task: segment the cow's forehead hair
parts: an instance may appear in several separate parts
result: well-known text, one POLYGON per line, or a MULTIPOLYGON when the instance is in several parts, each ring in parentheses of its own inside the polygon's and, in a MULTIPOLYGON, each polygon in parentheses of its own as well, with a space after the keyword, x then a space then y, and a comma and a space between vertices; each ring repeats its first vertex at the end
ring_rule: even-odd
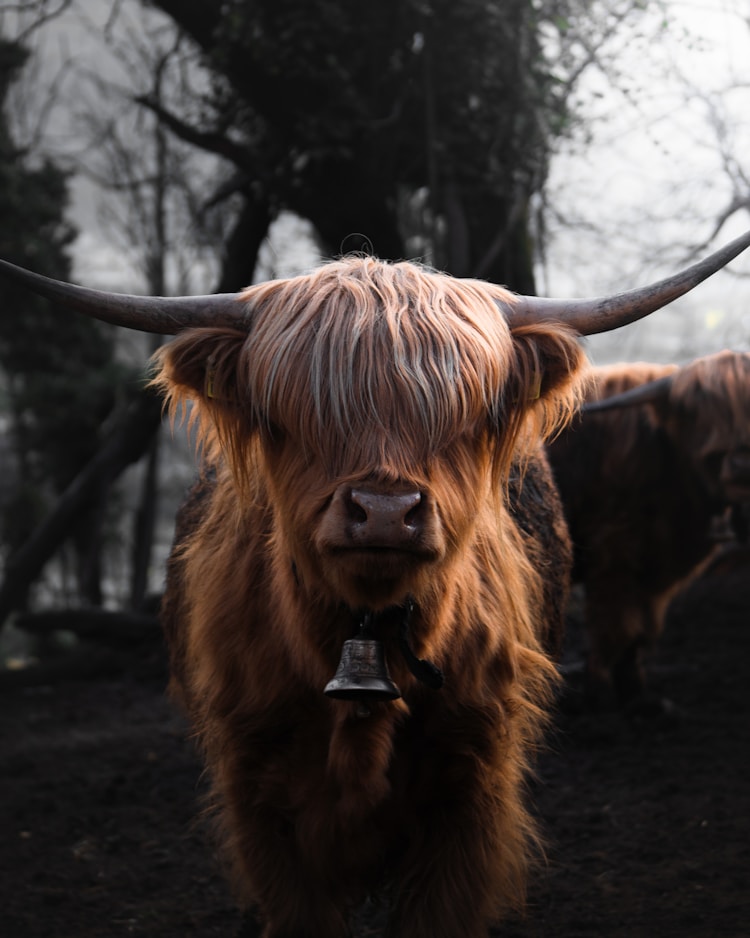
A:
POLYGON ((307 275, 248 288, 245 297, 251 309, 252 324, 245 350, 250 397, 259 404, 260 416, 294 431, 315 447, 327 445, 334 437, 383 432, 406 438, 430 450, 459 433, 483 414, 498 407, 513 358, 510 331, 498 303, 512 302, 512 295, 493 284, 450 277, 410 262, 388 263, 369 257, 353 257, 327 264, 307 275))
POLYGON ((697 359, 682 368, 676 373, 670 398, 679 412, 683 412, 689 424, 703 439, 703 450, 708 451, 726 449, 734 445, 750 443, 750 353, 723 351, 697 359))

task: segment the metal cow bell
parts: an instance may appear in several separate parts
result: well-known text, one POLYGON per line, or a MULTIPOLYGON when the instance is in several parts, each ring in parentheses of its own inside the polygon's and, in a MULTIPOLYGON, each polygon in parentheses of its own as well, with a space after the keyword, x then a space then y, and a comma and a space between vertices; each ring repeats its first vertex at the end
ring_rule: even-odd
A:
POLYGON ((381 700, 393 700, 401 697, 401 692, 390 676, 386 663, 382 643, 372 635, 370 628, 371 615, 367 614, 360 625, 357 637, 344 641, 341 657, 336 673, 326 686, 323 693, 333 698, 366 702, 381 700))

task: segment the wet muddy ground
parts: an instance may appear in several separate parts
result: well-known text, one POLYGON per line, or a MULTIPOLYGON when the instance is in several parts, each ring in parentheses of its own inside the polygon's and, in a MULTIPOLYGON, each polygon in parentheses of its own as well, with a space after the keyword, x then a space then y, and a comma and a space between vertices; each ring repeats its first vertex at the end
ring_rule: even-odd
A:
MULTIPOLYGON (((527 917, 509 922, 495 934, 520 938, 749 938, 750 922, 750 559, 739 553, 674 601, 665 635, 649 665, 650 689, 666 706, 639 715, 586 713, 576 706, 577 659, 582 638, 573 622, 565 657, 571 684, 532 791, 550 842, 548 861, 531 882, 527 917)), ((106 660, 108 675, 3 688, 0 700, 0 934, 9 938, 106 938, 129 935, 174 938, 236 935, 239 919, 204 830, 195 821, 204 784, 183 724, 164 696, 165 673, 159 648, 106 660)), ((362 926, 359 938, 378 935, 377 918, 362 926)))

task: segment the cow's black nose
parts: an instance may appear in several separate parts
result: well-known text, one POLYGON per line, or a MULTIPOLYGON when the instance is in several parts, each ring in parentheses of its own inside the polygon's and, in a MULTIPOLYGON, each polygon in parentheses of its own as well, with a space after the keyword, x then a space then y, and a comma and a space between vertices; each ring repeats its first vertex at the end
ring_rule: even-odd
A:
POLYGON ((362 488, 353 488, 349 495, 349 504, 350 516, 356 538, 378 546, 395 547, 420 535, 423 528, 424 503, 421 493, 416 490, 393 494, 362 488))

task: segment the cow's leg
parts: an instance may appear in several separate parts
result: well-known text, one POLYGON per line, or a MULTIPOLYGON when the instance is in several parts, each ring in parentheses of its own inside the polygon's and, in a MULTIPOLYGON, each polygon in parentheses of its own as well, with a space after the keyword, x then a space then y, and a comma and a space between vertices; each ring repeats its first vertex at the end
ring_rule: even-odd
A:
POLYGON ((401 907, 396 907, 392 914, 390 924, 386 932, 386 938, 470 938, 489 938, 489 926, 484 916, 479 914, 477 908, 468 902, 457 900, 455 896, 456 882, 455 878, 446 879, 443 885, 443 895, 447 894, 449 889, 454 900, 447 904, 439 895, 430 888, 426 889, 423 895, 415 895, 404 901, 401 907))
POLYGON ((629 706, 642 698, 645 692, 645 674, 643 664, 643 643, 634 641, 624 648, 619 658, 614 664, 612 675, 614 688, 618 703, 622 706, 629 706))
POLYGON ((268 923, 261 934, 261 938, 320 938, 324 936, 332 938, 351 938, 351 932, 339 922, 332 919, 327 922, 317 916, 314 923, 307 917, 304 921, 298 918, 294 921, 280 921, 276 919, 268 923))
POLYGON ((667 607, 675 592, 674 588, 655 595, 648 595, 634 583, 617 588, 600 586, 587 599, 586 619, 589 638, 589 652, 587 662, 587 696, 590 703, 599 709, 605 709, 613 706, 634 707, 644 700, 646 693, 646 679, 644 667, 644 654, 649 647, 654 645, 662 631, 667 607))
MULTIPOLYGON (((502 910, 522 905, 529 853, 529 836, 533 841, 533 825, 522 803, 521 765, 524 759, 511 726, 503 748, 498 737, 503 735, 499 715, 493 726, 482 739, 476 732, 476 724, 484 718, 477 716, 473 732, 468 719, 465 730, 457 730, 473 753, 445 750, 446 737, 434 739, 432 748, 443 755, 440 759, 425 760, 424 775, 412 793, 415 803, 414 817, 404 816, 410 831, 410 846, 394 873, 391 913, 387 933, 388 938, 486 938, 492 919, 502 910)), ((451 727, 449 737, 457 731, 451 727)))
POLYGON ((335 877, 330 874, 331 866, 322 850, 317 862, 303 853, 298 844, 296 826, 286 815, 271 808, 259 806, 253 800, 253 778, 238 776, 221 791, 219 816, 225 833, 226 847, 232 868, 232 876, 239 899, 249 908, 257 910, 258 921, 262 923, 261 938, 349 938, 350 932, 347 922, 347 910, 341 896, 335 893, 335 877))
MULTIPOLYGON (((486 938, 494 910, 491 905, 505 885, 498 881, 497 871, 488 869, 488 857, 494 861, 498 853, 498 844, 487 836, 487 828, 492 826, 492 819, 468 821, 463 811, 431 819, 436 826, 434 842, 424 846, 424 855, 415 858, 412 870, 404 870, 386 932, 388 938, 486 938)), ((523 857, 524 847, 518 844, 518 856, 523 857)), ((514 865, 514 859, 507 857, 508 866, 514 865)))
POLYGON ((646 623, 647 611, 634 595, 634 590, 617 588, 611 583, 602 583, 587 587, 586 604, 586 625, 589 644, 586 665, 586 695, 588 703, 595 709, 612 709, 622 703, 620 695, 627 687, 628 693, 633 693, 643 677, 639 677, 640 649, 647 627, 646 623))
POLYGON ((263 926, 254 911, 247 910, 243 914, 239 929, 236 934, 235 938, 261 938, 263 926))
POLYGON ((663 630, 667 607, 678 587, 674 587, 658 595, 644 598, 642 613, 643 630, 630 644, 625 647, 613 670, 614 681, 619 703, 632 711, 639 711, 645 714, 663 712, 665 705, 665 701, 648 693, 644 660, 648 652, 656 643, 663 630))
POLYGON ((311 870, 307 875, 290 875, 290 869, 284 870, 277 857, 269 861, 273 864, 270 871, 278 875, 273 883, 262 881, 256 876, 256 890, 260 912, 258 919, 246 918, 245 923, 249 931, 241 933, 242 938, 341 938, 352 938, 344 912, 326 894, 326 889, 311 870), (262 922, 262 927, 253 923, 262 922))
POLYGON ((293 849, 286 851, 282 837, 272 844, 253 837, 252 857, 241 857, 235 868, 251 867, 254 892, 263 928, 258 934, 262 938, 350 938, 351 933, 347 923, 346 913, 341 904, 331 897, 328 885, 319 874, 320 871, 300 862, 293 849))

